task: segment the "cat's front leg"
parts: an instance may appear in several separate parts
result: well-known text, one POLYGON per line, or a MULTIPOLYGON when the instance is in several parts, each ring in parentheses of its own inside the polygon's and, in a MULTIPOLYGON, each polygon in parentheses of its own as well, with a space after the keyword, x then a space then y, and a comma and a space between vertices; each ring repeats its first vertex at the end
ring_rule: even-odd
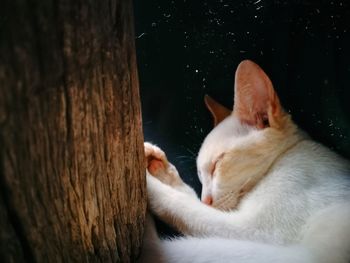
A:
POLYGON ((171 164, 168 160, 164 152, 157 146, 147 142, 144 143, 146 161, 147 159, 147 171, 149 175, 153 176, 159 180, 163 183, 172 187, 180 191, 190 195, 196 197, 196 193, 193 189, 183 182, 175 166, 171 164))
POLYGON ((199 199, 180 191, 175 188, 165 184, 147 172, 147 185, 149 209, 161 219, 171 225, 184 234, 195 236, 220 236, 229 237, 236 236, 235 220, 237 222, 241 220, 237 220, 228 213, 223 212, 202 203, 199 199))

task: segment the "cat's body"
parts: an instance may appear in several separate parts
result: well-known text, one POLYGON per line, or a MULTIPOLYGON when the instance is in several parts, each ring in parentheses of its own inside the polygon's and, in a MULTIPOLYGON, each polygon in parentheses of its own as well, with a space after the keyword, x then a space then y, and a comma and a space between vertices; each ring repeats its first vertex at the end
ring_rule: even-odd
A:
POLYGON ((199 177, 203 185, 201 202, 191 188, 183 183, 174 167, 168 163, 164 154, 160 149, 150 144, 145 144, 146 154, 148 161, 147 182, 150 210, 183 233, 186 237, 173 240, 159 240, 149 221, 145 237, 143 260, 150 262, 293 262, 350 262, 350 164, 323 146, 311 140, 293 124, 288 114, 284 113, 268 78, 255 63, 245 61, 239 67, 236 74, 235 107, 232 114, 218 104, 210 102, 208 106, 213 114, 217 125, 204 141, 197 159, 199 177))

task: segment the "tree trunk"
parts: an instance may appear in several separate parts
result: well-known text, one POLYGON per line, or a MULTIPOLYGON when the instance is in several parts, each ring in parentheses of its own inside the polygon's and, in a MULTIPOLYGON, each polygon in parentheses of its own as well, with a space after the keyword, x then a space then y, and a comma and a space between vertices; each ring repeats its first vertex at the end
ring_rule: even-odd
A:
POLYGON ((0 215, 0 250, 2 262, 114 262, 118 261, 131 262, 135 260, 140 250, 146 206, 143 143, 133 29, 132 0, 89 1, 79 0, 6 0, 1 3, 0 14, 0 215))

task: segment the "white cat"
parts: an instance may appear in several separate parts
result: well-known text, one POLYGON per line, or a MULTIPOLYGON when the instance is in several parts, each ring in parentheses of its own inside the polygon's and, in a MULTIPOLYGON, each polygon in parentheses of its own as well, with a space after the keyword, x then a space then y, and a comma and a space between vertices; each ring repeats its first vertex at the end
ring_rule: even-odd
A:
POLYGON ((350 167, 348 162, 318 143, 314 142, 295 126, 288 114, 284 112, 270 80, 260 67, 247 60, 240 63, 236 71, 234 107, 232 112, 206 96, 206 103, 214 118, 216 126, 204 140, 197 158, 198 175, 202 185, 201 203, 194 191, 181 180, 175 167, 169 163, 163 151, 151 144, 145 142, 145 151, 148 162, 147 175, 147 185, 150 210, 186 236, 172 240, 160 240, 155 231, 152 220, 148 218, 143 251, 141 259, 146 262, 299 262, 350 263, 350 167))

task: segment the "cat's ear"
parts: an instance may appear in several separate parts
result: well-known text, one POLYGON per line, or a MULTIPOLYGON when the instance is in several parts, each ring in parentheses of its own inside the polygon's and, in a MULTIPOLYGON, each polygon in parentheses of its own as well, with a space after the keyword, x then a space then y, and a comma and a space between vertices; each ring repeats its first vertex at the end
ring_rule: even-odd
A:
POLYGON ((247 60, 241 62, 237 68, 235 78, 235 84, 234 107, 233 114, 244 123, 254 126, 260 129, 269 127, 280 128, 283 117, 283 110, 281 106, 277 95, 273 88, 272 82, 263 70, 258 65, 251 61, 247 60))
POLYGON ((231 114, 231 110, 227 109, 226 107, 217 102, 209 96, 207 95, 205 95, 204 100, 207 107, 211 113, 213 117, 214 121, 214 126, 215 126, 228 116, 231 114))

